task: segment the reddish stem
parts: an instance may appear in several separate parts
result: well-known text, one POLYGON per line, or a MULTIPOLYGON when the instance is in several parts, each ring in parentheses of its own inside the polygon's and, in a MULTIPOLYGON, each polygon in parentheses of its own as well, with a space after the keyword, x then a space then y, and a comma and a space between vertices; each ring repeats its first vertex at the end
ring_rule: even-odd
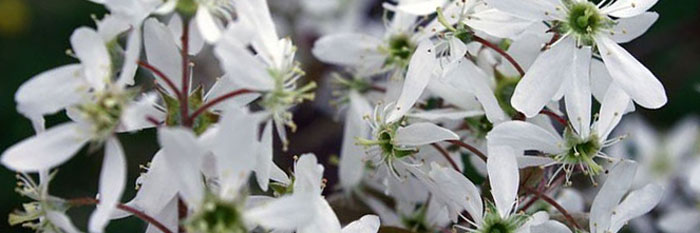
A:
POLYGON ((451 144, 457 145, 466 149, 470 151, 476 155, 485 162, 487 161, 487 156, 482 152, 476 148, 464 142, 457 140, 448 140, 448 142, 453 143, 451 144))
POLYGON ((370 89, 375 91, 384 93, 386 92, 386 88, 374 85, 372 85, 371 84, 370 89))
POLYGON ((181 110, 181 115, 184 119, 183 124, 187 127, 191 127, 192 123, 186 116, 188 116, 189 106, 188 96, 189 94, 189 53, 188 55, 189 47, 189 23, 184 21, 183 25, 183 29, 181 37, 181 41, 182 47, 181 51, 182 63, 182 88, 181 93, 183 93, 180 98, 181 102, 180 104, 181 110))
POLYGON ((521 187, 527 192, 536 195, 536 196, 549 204, 559 211, 566 219, 570 224, 578 229, 582 229, 577 223, 571 215, 562 206, 558 204, 555 200, 539 191, 528 187, 521 187))
POLYGON ((461 173, 461 172, 458 166, 454 160, 450 157, 448 151, 447 151, 439 145, 436 143, 432 143, 431 145, 437 150, 440 152, 456 171, 461 173))
POLYGON ((567 120, 555 113, 551 111, 547 110, 543 110, 539 112, 552 118, 564 126, 567 126, 567 120))
POLYGON ((155 67, 148 63, 144 61, 138 61, 138 65, 144 68, 149 70, 166 83, 166 84, 176 95, 176 97, 180 98, 181 93, 175 85, 170 78, 169 78, 161 71, 155 67))
MULTIPOLYGON (((117 203, 117 208, 126 212, 130 213, 146 222, 151 224, 160 230, 164 233, 172 233, 166 226, 154 218, 143 212, 121 203, 117 203)), ((79 206, 86 205, 97 205, 99 202, 99 200, 92 198, 86 197, 78 198, 69 200, 70 204, 79 206)))
POLYGON ((473 39, 483 45, 492 49, 501 55, 505 58, 511 63, 521 76, 522 77, 524 77, 525 73, 522 67, 516 62, 514 58, 511 57, 507 52, 490 42, 482 38, 475 35, 473 35, 473 39))
POLYGON ((210 101, 209 101, 193 112, 193 114, 186 119, 190 122, 192 122, 197 117, 206 111, 210 108, 219 103, 224 101, 242 94, 250 93, 254 92, 254 91, 247 89, 238 89, 240 90, 233 91, 218 97, 210 101))

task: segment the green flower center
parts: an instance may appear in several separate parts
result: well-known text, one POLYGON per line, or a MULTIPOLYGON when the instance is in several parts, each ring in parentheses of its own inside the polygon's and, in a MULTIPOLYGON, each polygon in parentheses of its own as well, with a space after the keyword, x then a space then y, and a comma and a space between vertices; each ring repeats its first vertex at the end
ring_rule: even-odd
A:
POLYGON ((477 233, 512 233, 517 232, 520 227, 528 220, 528 216, 523 214, 513 214, 505 218, 501 218, 495 206, 492 202, 488 201, 487 200, 486 205, 487 209, 483 218, 483 223, 480 228, 475 231, 477 233))
POLYGON ((187 220, 186 220, 185 225, 189 232, 223 233, 243 233, 248 232, 242 217, 243 216, 236 204, 226 202, 210 195, 205 201, 200 210, 187 220))
POLYGON ((415 51, 416 45, 413 44, 408 36, 404 35, 395 35, 390 38, 388 42, 389 47, 385 49, 388 56, 387 60, 385 61, 385 65, 397 65, 401 67, 407 66, 410 60, 411 55, 415 51))
POLYGON ((583 139, 576 135, 571 128, 567 128, 564 133, 566 142, 566 149, 564 153, 556 155, 554 159, 565 165, 572 167, 576 165, 581 165, 587 169, 583 172, 589 175, 594 176, 599 174, 604 170, 594 159, 598 154, 602 147, 596 134, 592 134, 588 137, 583 139))
POLYGON ((567 18, 567 22, 564 23, 565 31, 573 32, 573 35, 577 37, 578 41, 584 45, 592 45, 594 42, 594 35, 603 28, 608 27, 612 22, 599 12, 597 6, 590 2, 577 2, 568 4, 569 14, 567 18))
POLYGON ((106 90, 95 93, 95 101, 77 106, 77 108, 83 118, 92 123, 92 129, 98 138, 102 138, 110 134, 119 123, 121 114, 125 107, 131 95, 127 92, 106 90))

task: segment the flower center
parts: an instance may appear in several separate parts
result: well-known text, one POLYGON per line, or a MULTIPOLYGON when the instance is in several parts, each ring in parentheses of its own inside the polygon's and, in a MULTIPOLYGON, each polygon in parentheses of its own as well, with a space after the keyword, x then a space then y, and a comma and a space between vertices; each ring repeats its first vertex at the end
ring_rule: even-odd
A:
POLYGON ((527 221, 528 216, 521 214, 512 214, 506 218, 502 218, 497 211, 494 204, 489 201, 486 202, 487 208, 483 219, 483 223, 480 228, 474 232, 481 233, 512 233, 517 232, 520 227, 527 221))
POLYGON ((392 36, 389 40, 389 46, 386 52, 388 56, 387 60, 385 61, 385 65, 397 65, 401 67, 407 66, 410 60, 410 58, 416 47, 411 41, 409 37, 405 35, 398 35, 392 36))
POLYGON ((584 139, 575 134, 571 128, 567 128, 564 133, 566 142, 566 148, 565 152, 555 156, 554 159, 562 163, 565 167, 567 166, 570 168, 566 172, 572 172, 573 167, 580 165, 585 169, 583 172, 591 177, 599 174, 604 170, 594 159, 599 153, 602 146, 600 143, 596 134, 592 134, 588 137, 584 139))
POLYGON ((243 220, 242 215, 238 207, 234 204, 220 200, 212 195, 209 195, 206 199, 200 210, 187 220, 186 220, 185 225, 189 232, 225 233, 241 233, 248 232, 243 220))
POLYGON ((92 123, 92 129, 98 138, 104 138, 105 136, 110 134, 119 123, 120 117, 122 112, 125 108, 130 96, 129 94, 120 90, 114 91, 108 90, 95 93, 95 100, 96 101, 80 105, 77 108, 83 118, 92 123))
POLYGON ((576 36, 580 44, 585 45, 591 45, 595 42, 593 36, 601 29, 612 23, 612 22, 599 12, 598 8, 593 3, 585 1, 587 2, 580 2, 570 3, 568 7, 569 11, 567 22, 564 23, 565 31, 572 32, 574 36, 576 36))

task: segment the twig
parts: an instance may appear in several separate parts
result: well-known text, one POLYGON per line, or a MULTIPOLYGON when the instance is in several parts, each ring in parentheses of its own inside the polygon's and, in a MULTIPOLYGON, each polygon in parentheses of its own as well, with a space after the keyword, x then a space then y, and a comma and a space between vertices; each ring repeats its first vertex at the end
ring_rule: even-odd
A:
POLYGON ((161 71, 159 69, 144 61, 137 61, 138 65, 153 72, 155 75, 165 82, 168 87, 175 93, 176 97, 181 98, 181 94, 180 91, 170 79, 161 71))
POLYGON ((528 187, 526 187, 524 185, 523 189, 527 192, 535 195, 542 200, 546 202, 552 206, 560 212, 570 224, 578 229, 582 229, 570 214, 560 205, 553 199, 550 197, 545 195, 541 192, 528 187))
POLYGON ((445 158, 451 165, 455 170, 461 173, 461 172, 458 166, 454 160, 450 157, 448 152, 446 150, 436 143, 432 143, 431 145, 442 154, 445 158))
MULTIPOLYGON (((173 233, 166 227, 160 222, 154 218, 143 212, 121 203, 118 203, 116 207, 119 209, 130 213, 146 222, 151 224, 160 230, 164 233, 173 233)), ((84 198, 79 198, 68 200, 70 204, 78 206, 91 205, 95 205, 99 204, 99 200, 93 198, 87 197, 82 197, 84 198)))
POLYGON ((453 143, 451 144, 457 145, 466 149, 477 155, 477 156, 485 162, 487 161, 487 157, 484 153, 480 151, 476 148, 464 142, 457 140, 448 140, 448 142, 453 143))
POLYGON ((480 43, 483 45, 492 49, 501 55, 505 58, 511 63, 521 76, 521 77, 525 77, 525 73, 523 69, 517 62, 514 58, 510 56, 507 52, 497 46, 486 40, 482 38, 475 35, 473 35, 474 42, 475 41, 480 43))
POLYGON ((548 110, 543 110, 539 112, 552 118, 564 126, 567 126, 567 120, 553 112, 548 110))
POLYGON ((237 96, 243 94, 250 93, 254 92, 254 91, 247 89, 238 89, 240 90, 233 91, 218 97, 210 101, 209 101, 193 112, 193 114, 187 118, 186 117, 187 121, 192 122, 196 117, 200 115, 213 106, 221 102, 226 100, 237 96))
POLYGON ((185 22, 183 25, 183 29, 181 37, 181 43, 182 47, 181 51, 182 67, 182 86, 180 102, 180 107, 181 115, 184 119, 183 124, 187 127, 191 127, 192 123, 188 117, 187 119, 189 108, 189 102, 188 98, 189 92, 189 53, 189 23, 185 22))

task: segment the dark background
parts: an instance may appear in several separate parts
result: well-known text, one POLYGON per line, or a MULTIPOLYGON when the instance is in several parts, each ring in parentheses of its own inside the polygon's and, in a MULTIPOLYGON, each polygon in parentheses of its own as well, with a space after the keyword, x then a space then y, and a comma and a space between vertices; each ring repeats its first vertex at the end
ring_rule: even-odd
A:
MULTIPOLYGON (((105 12, 103 7, 85 0, 0 0, 0 70, 1 74, 0 97, 0 120, 1 124, 0 147, 3 150, 21 140, 34 134, 30 122, 15 111, 14 93, 21 84, 32 76, 49 69, 76 61, 64 53, 70 47, 69 37, 75 28, 83 25, 95 27, 91 15, 101 17, 105 12)), ((700 112, 700 40, 700 0, 661 0, 652 10, 661 13, 658 22, 643 36, 624 46, 656 74, 666 88, 670 103, 660 110, 637 110, 659 128, 666 128, 684 116, 700 112)), ((288 167, 293 155, 312 151, 322 160, 327 161, 330 156, 338 153, 342 134, 342 125, 336 122, 337 115, 319 110, 320 104, 307 104, 301 106, 295 113, 295 119, 300 129, 291 135, 292 143, 289 152, 275 156, 282 167, 288 167)), ((67 198, 91 196, 96 192, 102 151, 90 154, 82 152, 61 167, 57 176, 51 187, 51 194, 67 198)), ((158 148, 154 130, 136 134, 119 136, 125 146, 129 166, 129 180, 124 200, 130 199, 135 193, 133 184, 140 171, 138 164, 145 164, 158 148)), ((29 200, 21 197, 12 190, 16 187, 15 173, 0 167, 0 232, 32 232, 20 227, 9 227, 6 220, 9 213, 29 200)), ((138 219, 128 218, 110 223, 107 232, 141 232, 144 226, 138 219)), ((309 78, 321 82, 321 71, 325 69, 315 60, 307 58, 304 64, 309 78)), ((91 208, 72 209, 69 213, 78 227, 84 230, 91 208)), ((294 35, 295 41, 301 49, 308 48, 313 41, 313 35, 294 35)), ((331 183, 327 191, 332 190, 336 175, 335 165, 326 165, 326 175, 331 183)), ((49 117, 49 125, 65 121, 65 116, 49 117)), ((144 83, 148 78, 140 77, 144 83)))

